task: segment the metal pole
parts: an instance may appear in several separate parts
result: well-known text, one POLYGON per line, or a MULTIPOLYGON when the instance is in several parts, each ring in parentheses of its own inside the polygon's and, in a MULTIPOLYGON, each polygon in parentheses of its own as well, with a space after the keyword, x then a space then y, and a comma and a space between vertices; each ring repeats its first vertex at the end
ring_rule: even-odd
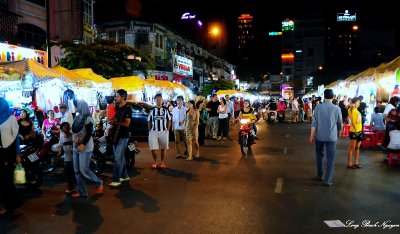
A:
POLYGON ((46 0, 46 16, 47 20, 46 24, 47 28, 46 37, 47 48, 48 56, 47 55, 48 63, 48 67, 51 68, 51 63, 52 57, 51 53, 50 38, 50 8, 49 3, 50 5, 50 0, 46 0))

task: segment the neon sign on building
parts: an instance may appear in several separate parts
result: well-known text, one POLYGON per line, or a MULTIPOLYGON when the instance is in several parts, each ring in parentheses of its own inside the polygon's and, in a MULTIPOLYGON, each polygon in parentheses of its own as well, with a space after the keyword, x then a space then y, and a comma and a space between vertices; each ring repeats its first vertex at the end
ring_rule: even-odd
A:
POLYGON ((293 21, 289 19, 284 20, 286 21, 282 21, 282 31, 294 31, 294 21, 293 21))
POLYGON ((345 10, 345 13, 338 13, 337 16, 337 21, 356 21, 356 14, 352 15, 350 15, 348 10, 345 10))

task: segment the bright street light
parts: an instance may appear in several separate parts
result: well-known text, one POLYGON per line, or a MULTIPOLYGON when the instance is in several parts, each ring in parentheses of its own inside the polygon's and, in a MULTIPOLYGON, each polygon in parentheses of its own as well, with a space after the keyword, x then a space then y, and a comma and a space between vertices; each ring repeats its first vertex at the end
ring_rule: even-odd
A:
POLYGON ((213 26, 211 29, 211 34, 216 37, 219 36, 220 32, 220 28, 217 26, 213 26))

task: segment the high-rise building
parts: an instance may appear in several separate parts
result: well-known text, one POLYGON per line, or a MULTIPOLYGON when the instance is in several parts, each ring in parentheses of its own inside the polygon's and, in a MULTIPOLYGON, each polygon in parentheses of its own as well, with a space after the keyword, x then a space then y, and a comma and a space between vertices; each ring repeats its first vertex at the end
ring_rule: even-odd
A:
POLYGON ((253 16, 250 14, 241 14, 238 18, 238 34, 237 32, 238 38, 237 37, 238 43, 239 58, 244 58, 248 57, 251 49, 251 46, 254 40, 254 31, 253 16))
POLYGON ((323 68, 325 61, 325 38, 324 21, 320 14, 306 14, 294 20, 287 19, 282 22, 282 52, 281 56, 283 81, 291 81, 296 87, 297 91, 306 86, 313 73, 323 68))

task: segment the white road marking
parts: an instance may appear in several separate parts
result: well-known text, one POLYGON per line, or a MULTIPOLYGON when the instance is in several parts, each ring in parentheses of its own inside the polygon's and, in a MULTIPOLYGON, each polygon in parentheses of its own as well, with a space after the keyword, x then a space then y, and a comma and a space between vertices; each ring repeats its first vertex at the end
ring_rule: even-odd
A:
POLYGON ((283 182, 283 178, 277 178, 275 190, 275 193, 282 193, 283 182))

